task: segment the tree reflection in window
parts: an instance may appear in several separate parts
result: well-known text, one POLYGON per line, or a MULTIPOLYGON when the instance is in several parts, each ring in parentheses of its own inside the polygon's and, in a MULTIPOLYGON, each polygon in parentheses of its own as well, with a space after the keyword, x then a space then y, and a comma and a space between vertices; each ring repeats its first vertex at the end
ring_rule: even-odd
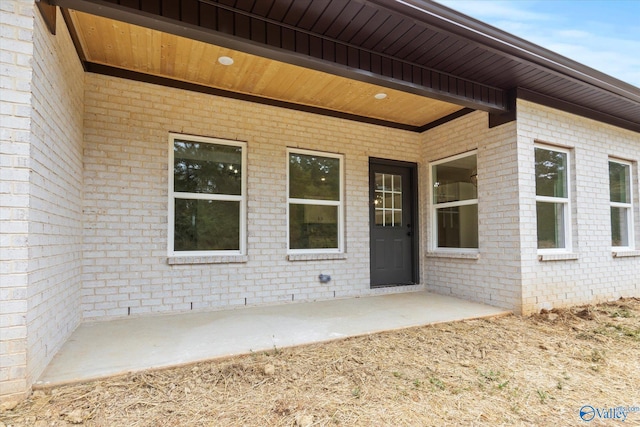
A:
POLYGON ((544 148, 536 146, 535 151, 536 206, 537 230, 538 249, 566 249, 568 245, 567 229, 569 210, 568 187, 568 152, 544 148))
POLYGON ((198 252, 205 251, 239 251, 241 244, 240 237, 241 233, 242 175, 243 146, 229 145, 174 139, 173 148, 174 152, 173 173, 174 218, 173 230, 174 234, 173 250, 198 252))
POLYGON ((340 250, 341 194, 341 180, 340 157, 316 155, 308 152, 289 152, 289 250, 340 250))

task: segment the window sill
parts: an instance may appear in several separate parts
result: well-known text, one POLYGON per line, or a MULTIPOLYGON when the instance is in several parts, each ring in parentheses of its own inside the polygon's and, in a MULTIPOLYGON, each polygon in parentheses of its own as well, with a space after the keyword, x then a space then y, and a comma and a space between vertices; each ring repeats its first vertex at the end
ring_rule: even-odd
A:
POLYGON ((577 260, 579 259, 578 253, 551 253, 547 254, 538 254, 538 260, 542 262, 553 261, 577 260))
POLYGON ((176 256, 167 258, 167 264, 172 265, 208 264, 216 264, 239 263, 244 263, 248 262, 248 257, 245 255, 218 255, 214 256, 176 256))
POLYGON ((287 255, 287 261, 307 261, 330 260, 343 260, 347 259, 346 253, 310 253, 306 254, 291 254, 287 255))
POLYGON ((425 257, 432 258, 442 258, 463 259, 467 259, 476 260, 480 259, 480 254, 475 252, 428 252, 425 257))
POLYGON ((640 257, 640 250, 621 250, 619 251, 613 251, 612 254, 614 258, 635 257, 640 257))

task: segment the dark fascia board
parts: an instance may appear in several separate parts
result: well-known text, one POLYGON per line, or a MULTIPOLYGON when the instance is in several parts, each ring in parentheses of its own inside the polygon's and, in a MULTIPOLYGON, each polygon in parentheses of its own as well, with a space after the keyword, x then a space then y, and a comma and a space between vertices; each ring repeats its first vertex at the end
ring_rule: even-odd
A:
POLYGON ((417 132, 424 132, 449 122, 458 118, 467 115, 477 110, 469 108, 464 108, 434 121, 430 123, 426 124, 421 127, 416 129, 417 132))
POLYGON ((89 72, 136 81, 201 93, 268 105, 327 116, 392 128, 415 132, 419 132, 422 127, 410 125, 342 112, 267 98, 230 91, 168 78, 133 71, 89 62, 84 62, 85 70, 89 72))
POLYGON ((488 112, 501 113, 507 111, 504 105, 504 94, 501 89, 469 82, 499 92, 498 100, 494 103, 475 100, 406 81, 392 78, 364 70, 352 68, 347 66, 259 43, 243 38, 204 29, 196 25, 175 21, 164 17, 101 0, 50 0, 55 4, 61 7, 101 16, 168 33, 174 34, 275 60, 312 69, 347 78, 373 84, 475 109, 481 109, 488 112))
POLYGON ((545 95, 523 88, 517 88, 517 98, 525 100, 580 116, 598 121, 615 126, 640 133, 640 123, 633 122, 595 110, 578 105, 562 100, 545 95))
POLYGON ((56 7, 50 4, 49 0, 36 0, 37 7, 51 34, 56 35, 56 17, 57 11, 56 7))
POLYGON ((570 79, 577 82, 586 83, 624 99, 640 103, 640 89, 632 85, 610 76, 501 30, 432 1, 424 0, 363 0, 368 3, 414 19, 418 22, 435 27, 442 31, 468 40, 483 48, 491 50, 495 53, 538 66, 558 76, 570 79))

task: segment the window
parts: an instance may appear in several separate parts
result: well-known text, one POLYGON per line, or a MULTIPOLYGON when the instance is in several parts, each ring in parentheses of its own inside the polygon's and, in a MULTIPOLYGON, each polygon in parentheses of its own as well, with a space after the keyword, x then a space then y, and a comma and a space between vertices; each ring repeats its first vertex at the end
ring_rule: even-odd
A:
POLYGON ((569 178, 569 151, 560 149, 535 146, 536 205, 538 250, 558 250, 567 251, 571 249, 570 240, 570 215, 569 178))
POLYGON ((374 202, 375 210, 375 225, 385 227, 402 227, 402 210, 403 206, 402 193, 402 175, 397 175, 386 173, 381 173, 375 172, 375 198, 374 202))
POLYGON ((611 245, 615 248, 632 248, 634 244, 633 239, 633 215, 632 192, 631 165, 630 163, 617 160, 609 160, 609 167, 610 204, 611 218, 611 245))
POLYGON ((245 143, 239 142, 174 134, 170 134, 169 187, 169 255, 214 255, 245 254, 245 198, 246 154, 245 143))
POLYGON ((288 246, 289 252, 297 253, 312 252, 343 252, 343 226, 342 173, 342 156, 317 152, 297 150, 288 150, 288 246))
POLYGON ((478 210, 477 187, 477 156, 474 151, 472 154, 467 153, 433 163, 431 168, 433 188, 433 194, 435 242, 433 246, 437 249, 455 248, 460 249, 478 249, 478 210))

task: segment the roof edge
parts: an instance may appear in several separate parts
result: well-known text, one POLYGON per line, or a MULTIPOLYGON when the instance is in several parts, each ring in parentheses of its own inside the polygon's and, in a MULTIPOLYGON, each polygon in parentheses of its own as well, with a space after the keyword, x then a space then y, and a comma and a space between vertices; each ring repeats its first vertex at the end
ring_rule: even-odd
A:
POLYGON ((640 133, 640 123, 633 122, 592 109, 588 108, 566 101, 523 88, 517 88, 517 99, 521 99, 583 117, 589 119, 597 121, 624 129, 640 133))
POLYGON ((364 0, 366 2, 406 16, 438 28, 438 29, 469 40, 498 52, 507 53, 519 59, 527 61, 555 72, 572 78, 615 94, 629 100, 640 103, 640 88, 623 81, 511 34, 431 0, 364 0))

